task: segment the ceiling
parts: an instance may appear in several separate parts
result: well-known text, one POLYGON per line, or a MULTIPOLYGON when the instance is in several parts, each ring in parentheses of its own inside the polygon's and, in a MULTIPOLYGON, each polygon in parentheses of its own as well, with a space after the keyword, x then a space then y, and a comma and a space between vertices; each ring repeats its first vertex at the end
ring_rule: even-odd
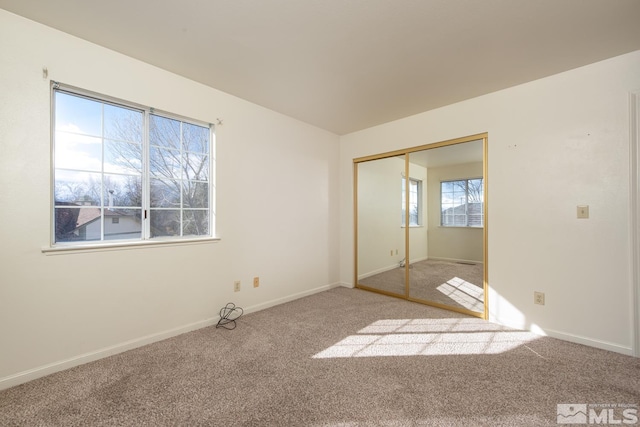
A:
POLYGON ((408 116, 640 49, 640 0, 200 0, 0 0, 1 8, 162 68, 340 135, 408 116))

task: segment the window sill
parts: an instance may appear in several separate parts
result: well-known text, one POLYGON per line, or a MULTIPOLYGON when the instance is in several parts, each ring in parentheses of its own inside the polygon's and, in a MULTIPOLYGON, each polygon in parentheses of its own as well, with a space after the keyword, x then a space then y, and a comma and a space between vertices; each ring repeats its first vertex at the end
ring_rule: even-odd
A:
POLYGON ((186 246, 202 244, 215 243, 222 239, 218 237, 207 237, 207 238, 173 239, 146 241, 134 241, 93 244, 92 243, 73 245, 61 245, 42 248, 42 252, 46 255, 56 255, 76 253, 99 252, 105 251, 124 250, 173 246, 186 246))
POLYGON ((482 229, 485 227, 483 226, 445 226, 439 225, 438 228, 447 229, 482 229))

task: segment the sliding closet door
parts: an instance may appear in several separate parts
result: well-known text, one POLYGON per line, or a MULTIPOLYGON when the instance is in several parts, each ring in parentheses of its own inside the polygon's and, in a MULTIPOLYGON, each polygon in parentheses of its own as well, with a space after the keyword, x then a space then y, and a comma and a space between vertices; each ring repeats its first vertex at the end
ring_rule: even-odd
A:
POLYGON ((409 249, 410 255, 409 278, 409 299, 459 311, 484 315, 484 173, 483 160, 484 144, 483 139, 413 152, 409 156, 410 179, 414 182, 415 196, 412 192, 410 207, 413 217, 409 230, 409 249))
POLYGON ((396 296, 406 297, 405 272, 405 240, 403 223, 403 191, 405 168, 405 155, 376 159, 355 164, 356 170, 356 229, 357 233, 356 250, 356 282, 358 287, 396 296))

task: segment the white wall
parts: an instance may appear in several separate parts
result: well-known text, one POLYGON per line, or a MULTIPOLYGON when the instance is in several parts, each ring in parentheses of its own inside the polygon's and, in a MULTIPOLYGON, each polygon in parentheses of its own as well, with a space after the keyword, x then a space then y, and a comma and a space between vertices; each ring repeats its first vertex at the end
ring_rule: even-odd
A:
MULTIPOLYGON (((546 333, 566 339, 630 354, 632 347, 632 284, 630 277, 629 229, 629 92, 640 89, 640 50, 581 68, 344 136, 341 140, 341 252, 348 253, 352 246, 351 171, 353 158, 481 133, 488 132, 488 260, 490 319, 504 324, 546 333), (576 205, 590 205, 590 219, 576 219, 576 205), (546 293, 546 306, 533 305, 533 291, 546 293)), ((343 256, 340 268, 341 282, 352 283, 352 260, 343 256)))
MULTIPOLYGON (((399 263, 405 258, 405 240, 406 230, 402 225, 402 179, 405 169, 405 158, 401 156, 380 159, 358 163, 358 277, 363 278, 398 267, 399 263)), ((411 262, 427 259, 427 227, 424 223, 426 204, 426 184, 423 188, 423 198, 425 205, 423 212, 423 227, 410 227, 409 234, 411 262)), ((410 163, 410 177, 426 183, 427 170, 421 166, 410 163)))
POLYGON ((465 261, 483 262, 483 229, 466 227, 441 227, 440 196, 440 189, 441 181, 483 177, 483 162, 476 162, 450 166, 429 168, 427 173, 429 194, 428 223, 429 231, 428 236, 429 258, 465 261))
POLYGON ((0 159, 0 319, 0 389, 66 367, 212 322, 222 306, 231 301, 246 309, 258 309, 330 287, 338 282, 338 178, 339 140, 337 136, 202 85, 0 10, 0 137, 2 152, 0 159), (50 79, 215 124, 220 117, 224 125, 216 127, 217 155, 217 234, 223 239, 217 243, 55 255, 46 255, 40 250, 50 243, 50 86, 41 69, 47 66, 50 79), (242 292, 233 293, 233 280, 242 280, 242 292), (260 288, 251 287, 252 277, 260 276, 260 288), (119 276, 107 274, 117 267, 119 276))

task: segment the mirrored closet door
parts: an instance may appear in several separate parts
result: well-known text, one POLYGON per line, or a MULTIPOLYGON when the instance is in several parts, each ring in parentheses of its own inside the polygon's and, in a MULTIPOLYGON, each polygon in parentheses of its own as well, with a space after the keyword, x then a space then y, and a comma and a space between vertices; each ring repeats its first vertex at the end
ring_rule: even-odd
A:
POLYGON ((362 162, 357 165, 357 240, 358 254, 357 259, 358 285, 390 295, 404 297, 407 291, 404 265, 405 261, 405 233, 400 223, 403 222, 401 196, 402 177, 405 172, 405 154, 362 162))
POLYGON ((356 287, 481 317, 486 318, 486 195, 487 191, 486 166, 487 135, 483 134, 355 160, 356 287))

